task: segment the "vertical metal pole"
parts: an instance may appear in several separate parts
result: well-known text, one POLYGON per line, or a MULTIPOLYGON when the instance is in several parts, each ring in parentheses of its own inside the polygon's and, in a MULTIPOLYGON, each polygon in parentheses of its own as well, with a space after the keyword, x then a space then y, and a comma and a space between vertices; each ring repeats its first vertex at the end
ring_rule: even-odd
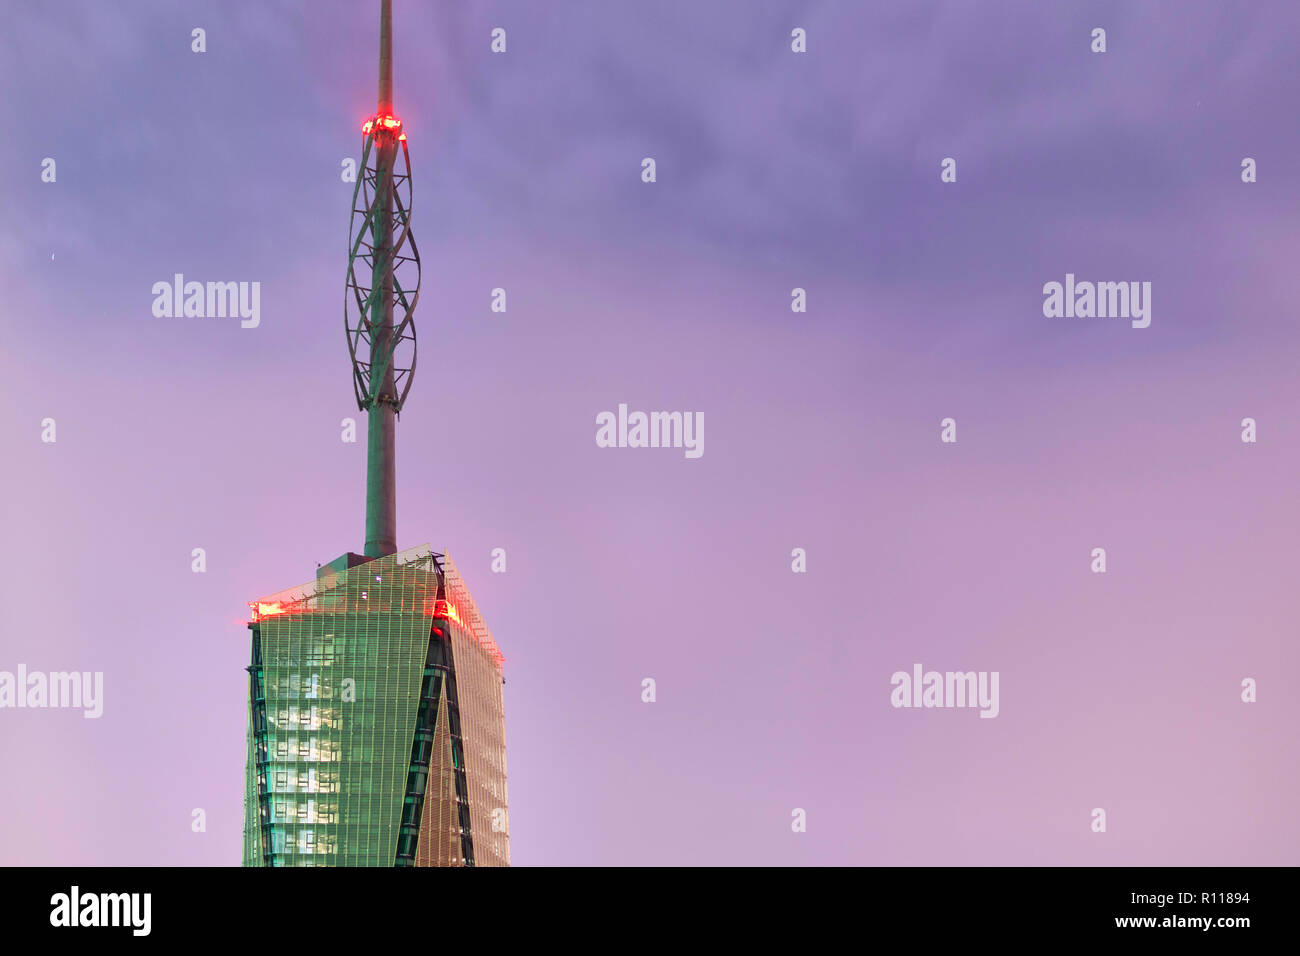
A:
MULTIPOLYGON (((388 358, 393 330, 394 291, 393 228, 394 189, 393 174, 397 150, 396 137, 387 131, 375 130, 377 174, 373 243, 374 247, 371 317, 377 322, 371 337, 371 375, 383 368, 382 382, 378 386, 372 377, 368 419, 367 484, 365 556, 382 557, 396 552, 395 462, 395 406, 397 398, 392 361, 388 358)), ((380 115, 392 113, 391 1, 382 0, 381 14, 379 91, 378 107, 380 115)))
POLYGON ((391 27, 391 0, 382 0, 381 11, 378 112, 382 114, 392 112, 393 103, 392 90, 391 27))

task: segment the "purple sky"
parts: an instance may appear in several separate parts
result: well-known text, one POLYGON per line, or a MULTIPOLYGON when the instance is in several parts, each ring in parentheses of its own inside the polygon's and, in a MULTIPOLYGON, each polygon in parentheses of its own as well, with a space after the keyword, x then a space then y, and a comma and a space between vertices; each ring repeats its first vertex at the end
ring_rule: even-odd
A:
MULTIPOLYGON (((505 654, 511 845, 515 864, 1293 864, 1300 862, 1297 617, 1300 409, 1294 272, 1300 241, 1295 2, 751 3, 397 3, 394 83, 414 162, 415 228, 423 258, 419 370, 398 430, 398 543, 450 549, 505 654), (1000 671, 1000 715, 890 707, 890 675, 919 661, 928 669, 1000 671), (706 454, 595 447, 595 414, 619 405, 703 412, 706 454), (1078 278, 1153 282, 1153 323, 1043 317, 1043 283, 1078 278), (958 443, 939 443, 939 420, 957 419, 958 443), (958 159, 958 182, 938 181, 944 156, 958 159), (1090 573, 1092 548, 1107 548, 1108 573, 1090 573), (808 53, 790 52, 791 28, 808 30, 808 53), (791 313, 793 286, 808 289, 808 313, 791 313), (508 53, 488 51, 495 26, 507 29, 508 53), (495 286, 507 288, 508 313, 488 310, 495 286), (642 157, 657 159, 658 182, 640 182, 642 157), (791 573, 793 547, 807 548, 808 573, 791 573), (1239 441, 1245 416, 1258 420, 1258 443, 1239 441), (1095 26, 1107 29, 1108 53, 1089 52, 1095 26), (1259 681, 1258 703, 1240 701, 1244 677, 1259 681), (1092 808, 1108 810, 1107 833, 1090 831, 1092 808), (1245 156, 1258 160, 1258 183, 1240 181, 1245 156), (490 573, 495 547, 507 549, 508 573, 490 573), (642 678, 657 680, 658 702, 641 703, 642 678), (807 833, 791 833, 792 809, 807 810, 807 833)), ((375 100, 378 3, 5 2, 0 40, 0 288, 0 476, 0 669, 103 671, 105 714, 0 709, 0 864, 231 864, 240 858, 249 599, 310 580, 316 564, 362 546, 364 445, 340 442, 339 419, 355 416, 341 316, 351 186, 339 178, 375 100), (261 282, 261 322, 151 316, 153 282, 188 279, 261 282), (207 30, 207 53, 189 51, 194 26, 207 30), (207 573, 190 572, 194 547, 207 549, 207 573), (57 160, 57 183, 41 182, 42 158, 57 160), (57 443, 39 440, 45 417, 57 420, 57 443), (207 832, 190 832, 194 807, 207 811, 207 832)))

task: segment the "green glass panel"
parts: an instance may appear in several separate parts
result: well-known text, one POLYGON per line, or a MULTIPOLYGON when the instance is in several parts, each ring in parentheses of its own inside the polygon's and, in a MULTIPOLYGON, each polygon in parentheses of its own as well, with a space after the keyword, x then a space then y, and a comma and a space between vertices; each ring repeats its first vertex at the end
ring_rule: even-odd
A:
MULTIPOLYGON (((380 559, 339 575, 326 586, 312 588, 309 599, 265 613, 260 622, 267 728, 269 798, 276 866, 394 866, 417 709, 429 636, 431 606, 437 578, 425 569, 397 567, 391 559, 380 559)), ((252 739, 250 730, 245 805, 245 865, 262 865, 252 739)))

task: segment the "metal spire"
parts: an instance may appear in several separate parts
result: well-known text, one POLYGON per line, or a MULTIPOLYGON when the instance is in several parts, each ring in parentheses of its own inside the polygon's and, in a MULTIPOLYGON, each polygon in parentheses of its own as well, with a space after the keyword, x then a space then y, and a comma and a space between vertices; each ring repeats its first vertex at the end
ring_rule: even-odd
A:
POLYGON ((391 0, 382 0, 381 14, 379 67, 379 83, 378 112, 391 114, 393 109, 392 86, 391 27, 391 0))
POLYGON ((396 552, 395 455, 395 423, 413 379, 416 355, 413 316, 419 293, 420 267, 418 251, 410 229, 411 187, 409 156, 401 121, 393 114, 391 36, 391 0, 381 0, 378 112, 363 125, 362 169, 354 189, 345 308, 345 321, 358 408, 368 414, 365 556, 380 557, 396 552), (402 162, 400 172, 396 163, 400 152, 402 162))

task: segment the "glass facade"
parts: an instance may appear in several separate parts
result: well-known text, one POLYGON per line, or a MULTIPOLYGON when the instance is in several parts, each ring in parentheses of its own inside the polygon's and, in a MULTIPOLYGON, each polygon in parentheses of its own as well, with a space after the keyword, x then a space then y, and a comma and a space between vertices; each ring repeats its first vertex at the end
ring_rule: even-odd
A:
POLYGON ((322 568, 317 582, 252 603, 243 865, 252 866, 508 865, 501 656, 450 560, 423 547, 342 569, 322 568))
POLYGON ((509 866, 508 803, 506 785, 506 764, 502 667, 503 659, 449 555, 445 560, 445 588, 448 600, 458 610, 449 621, 459 695, 459 710, 464 741, 472 829, 474 836, 475 866, 509 866))

